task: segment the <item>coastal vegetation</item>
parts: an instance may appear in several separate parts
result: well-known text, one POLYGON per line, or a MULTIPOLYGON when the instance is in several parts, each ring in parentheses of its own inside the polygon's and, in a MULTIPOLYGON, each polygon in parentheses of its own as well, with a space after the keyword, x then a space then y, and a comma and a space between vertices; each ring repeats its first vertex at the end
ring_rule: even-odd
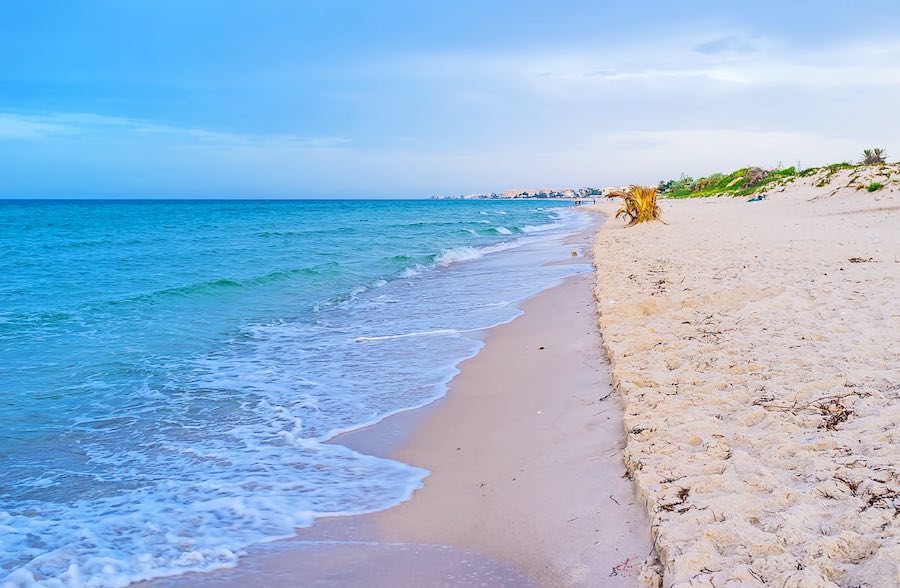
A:
POLYGON ((614 197, 619 197, 623 199, 623 204, 616 213, 616 218, 623 218, 628 221, 628 226, 650 221, 660 220, 660 210, 657 204, 657 198, 659 191, 657 187, 648 186, 632 185, 628 190, 611 194, 614 197))
POLYGON ((864 165, 877 165, 886 163, 886 154, 884 149, 880 148, 873 148, 871 149, 865 149, 863 153, 863 158, 861 163, 864 165))
POLYGON ((759 167, 746 167, 727 174, 717 173, 695 180, 691 177, 682 175, 679 179, 660 182, 658 188, 663 196, 669 198, 688 198, 721 195, 729 195, 740 196, 754 193, 765 187, 777 182, 788 180, 797 176, 798 172, 795 167, 780 169, 766 170, 759 167))
POLYGON ((751 195, 774 189, 781 189, 798 180, 808 178, 812 185, 818 188, 829 186, 839 177, 848 180, 839 187, 853 187, 859 190, 877 191, 890 183, 893 175, 900 181, 900 165, 886 163, 887 154, 883 148, 864 149, 860 163, 841 162, 817 167, 801 169, 798 165, 784 168, 779 165, 774 170, 757 167, 745 167, 727 174, 718 172, 696 179, 683 174, 679 178, 661 181, 658 186, 659 197, 676 199, 715 196, 742 196, 751 195), (848 174, 840 173, 850 169, 848 174))

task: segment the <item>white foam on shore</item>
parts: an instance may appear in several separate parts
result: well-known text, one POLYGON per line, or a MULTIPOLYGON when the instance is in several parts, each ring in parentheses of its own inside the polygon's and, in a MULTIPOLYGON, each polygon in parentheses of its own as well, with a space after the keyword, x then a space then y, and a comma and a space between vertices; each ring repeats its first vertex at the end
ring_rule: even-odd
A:
POLYGON ((458 334, 460 331, 453 329, 436 329, 436 330, 417 332, 406 333, 394 335, 360 337, 358 337, 354 340, 357 342, 378 341, 411 337, 422 336, 445 335, 449 334, 450 335, 458 334))
POLYGON ((494 245, 480 248, 467 246, 448 249, 443 251, 436 257, 435 261, 438 266, 447 266, 454 263, 478 259, 488 254, 506 250, 519 246, 523 242, 504 242, 494 245))
POLYGON ((520 228, 525 233, 535 233, 542 232, 553 229, 557 226, 555 223, 547 223, 549 224, 537 225, 526 225, 520 228))
MULTIPOLYGON (((425 336, 448 335, 458 335, 464 333, 477 332, 487 328, 491 328, 497 325, 492 325, 484 328, 466 329, 438 329, 427 331, 414 332, 389 335, 377 336, 357 337, 354 341, 361 342, 382 341, 386 340, 425 336)), ((502 303, 497 305, 489 305, 495 308, 507 305, 510 303, 502 303)))
POLYGON ((436 260, 439 265, 448 265, 455 262, 477 259, 483 255, 483 251, 477 248, 465 246, 452 249, 446 250, 439 254, 436 260))

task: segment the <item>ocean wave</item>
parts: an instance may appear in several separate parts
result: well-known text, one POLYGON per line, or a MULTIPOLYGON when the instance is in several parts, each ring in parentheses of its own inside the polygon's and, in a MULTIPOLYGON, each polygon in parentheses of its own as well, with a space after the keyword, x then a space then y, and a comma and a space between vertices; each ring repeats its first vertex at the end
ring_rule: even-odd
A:
MULTIPOLYGON (((252 452, 248 451, 240 468, 231 462, 216 479, 192 478, 186 471, 183 478, 164 480, 159 485, 114 496, 78 501, 71 505, 55 505, 50 513, 39 503, 28 505, 20 512, 0 512, 0 546, 15 568, 0 570, 0 585, 22 587, 96 586, 105 588, 120 587, 143 580, 189 572, 206 572, 235 566, 242 551, 251 545, 296 535, 296 528, 307 527, 320 517, 361 514, 393 506, 408 499, 428 472, 397 462, 361 454, 339 445, 326 445, 310 439, 295 439, 285 430, 252 452)), ((207 461, 201 456, 217 456, 218 447, 200 447, 192 457, 188 451, 179 454, 185 463, 207 461)))
POLYGON ((338 227, 336 228, 326 228, 309 230, 287 231, 263 231, 256 233, 256 237, 299 237, 324 234, 327 235, 341 234, 345 235, 356 234, 360 231, 355 227, 338 227))
POLYGON ((482 257, 485 253, 483 249, 467 246, 463 246, 442 251, 435 260, 438 265, 445 266, 453 263, 458 262, 476 259, 482 257))
POLYGON ((460 220, 446 221, 423 221, 407 223, 400 223, 392 224, 391 227, 403 228, 442 227, 447 227, 467 223, 465 219, 460 220))
POLYGON ((76 317, 76 314, 59 311, 44 311, 44 312, 10 313, 0 318, 0 334, 8 332, 13 333, 20 330, 29 329, 50 327, 56 324, 71 320, 76 317))
POLYGON ((499 226, 494 228, 495 231, 500 234, 507 235, 511 235, 512 231, 509 229, 503 226, 499 226))
POLYGON ((105 301, 105 304, 119 305, 127 303, 148 301, 158 298, 187 297, 208 294, 214 294, 229 290, 273 284, 301 276, 310 276, 337 270, 339 265, 335 262, 329 262, 315 266, 270 272, 266 274, 244 278, 221 278, 203 281, 183 286, 163 289, 125 298, 105 301))
POLYGON ((522 232, 527 233, 532 233, 541 232, 553 229, 558 227, 558 224, 554 223, 547 223, 549 224, 537 225, 526 225, 521 228, 522 232))
POLYGON ((434 329, 436 330, 414 332, 391 335, 377 336, 366 336, 358 337, 353 341, 360 342, 367 342, 398 339, 422 336, 447 335, 455 335, 466 331, 462 331, 455 329, 434 329))
POLYGON ((374 289, 383 287, 389 283, 389 280, 382 278, 378 278, 369 283, 363 284, 358 284, 352 287, 347 291, 327 299, 317 301, 312 307, 313 311, 317 313, 334 306, 346 305, 358 300, 361 295, 374 289))
POLYGON ((404 268, 398 275, 398 277, 403 278, 411 278, 421 274, 421 273, 427 269, 427 267, 420 264, 416 264, 416 265, 404 268))
POLYGON ((484 247, 468 247, 468 246, 453 248, 442 251, 435 259, 436 264, 440 266, 445 266, 459 262, 472 260, 480 258, 488 254, 506 250, 517 247, 522 241, 505 241, 497 244, 484 247))

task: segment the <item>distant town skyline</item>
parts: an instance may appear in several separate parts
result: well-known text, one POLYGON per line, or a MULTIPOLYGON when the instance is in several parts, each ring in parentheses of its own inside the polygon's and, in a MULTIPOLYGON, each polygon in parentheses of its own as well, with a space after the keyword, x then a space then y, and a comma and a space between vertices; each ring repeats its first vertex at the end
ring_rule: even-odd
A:
POLYGON ((577 188, 562 187, 552 188, 545 187, 541 188, 510 189, 491 192, 476 192, 464 194, 448 195, 433 195, 431 199, 499 199, 532 198, 577 199, 595 198, 603 195, 605 190, 609 190, 614 188, 583 187, 577 188))
POLYGON ((190 1, 0 0, 0 197, 293 198, 429 197, 434 194, 492 193, 513 186, 598 186, 656 182, 685 173, 695 177, 745 166, 812 165, 857 158, 862 148, 880 146, 900 156, 900 122, 891 114, 900 100, 900 42, 894 30, 900 8, 895 2, 876 0, 859 9, 840 2, 506 2, 330 2, 199 0, 190 1))

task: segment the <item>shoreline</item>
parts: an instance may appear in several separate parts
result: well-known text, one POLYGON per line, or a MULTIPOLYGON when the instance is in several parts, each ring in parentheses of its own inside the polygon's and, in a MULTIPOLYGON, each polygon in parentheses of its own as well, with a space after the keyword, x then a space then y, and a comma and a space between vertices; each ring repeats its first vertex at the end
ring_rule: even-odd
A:
MULTIPOLYGON (((330 440, 368 454, 396 459, 432 472, 409 501, 376 513, 319 519, 312 527, 298 530, 297 537, 249 549, 236 568, 157 580, 147 586, 237 586, 263 583, 269 586, 291 586, 299 574, 315 586, 477 586, 482 585, 537 586, 634 586, 642 563, 651 552, 648 521, 636 499, 632 483, 623 478, 621 408, 611 388, 596 328, 596 307, 592 293, 595 274, 591 271, 570 278, 520 303, 521 316, 483 332, 484 347, 473 357, 462 362, 445 395, 428 405, 397 413, 369 426, 341 434, 330 440), (566 390, 565 399, 553 393, 566 390)), ((566 240, 580 255, 551 263, 583 263, 590 251, 596 225, 566 240)))
POLYGON ((612 392, 597 345, 591 273, 575 277, 523 304, 523 317, 491 332, 483 352, 465 364, 449 395, 417 425, 409 442, 390 456, 433 471, 411 501, 371 515, 380 532, 389 539, 465 546, 525 570, 535 586, 633 586, 641 563, 650 554, 649 527, 628 480, 623 479, 621 410, 612 392), (512 372, 507 364, 512 354, 521 359, 512 372))

